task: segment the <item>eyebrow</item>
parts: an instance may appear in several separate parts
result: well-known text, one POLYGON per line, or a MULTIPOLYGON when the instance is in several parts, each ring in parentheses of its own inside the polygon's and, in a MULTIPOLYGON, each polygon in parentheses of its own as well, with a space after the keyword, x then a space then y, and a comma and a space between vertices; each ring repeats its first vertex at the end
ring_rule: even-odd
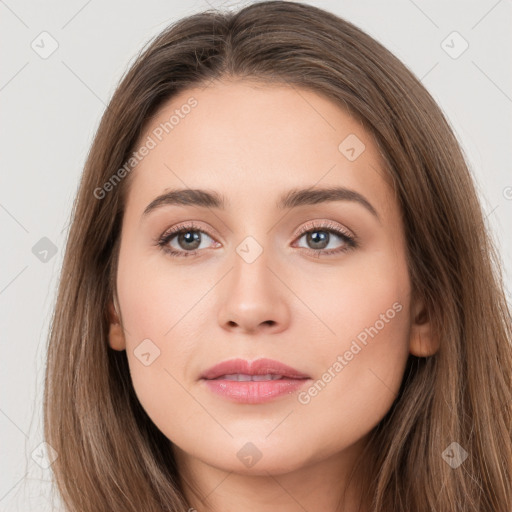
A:
MULTIPOLYGON (((292 189, 281 196, 276 203, 276 207, 281 210, 294 208, 328 202, 337 201, 350 201, 359 203, 374 216, 379 219, 377 211, 365 197, 356 191, 342 187, 328 187, 322 188, 292 189)), ((154 199, 145 209, 142 215, 143 218, 153 211, 164 206, 172 205, 185 206, 192 206, 225 210, 229 203, 223 195, 211 190, 197 189, 173 189, 166 191, 154 199)))

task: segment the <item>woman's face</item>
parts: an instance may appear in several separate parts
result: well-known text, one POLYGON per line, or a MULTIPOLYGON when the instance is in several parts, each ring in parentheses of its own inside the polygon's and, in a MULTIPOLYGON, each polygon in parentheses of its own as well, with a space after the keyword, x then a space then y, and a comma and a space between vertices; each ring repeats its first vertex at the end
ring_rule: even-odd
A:
POLYGON ((403 231, 398 205, 385 177, 378 148, 361 125, 326 98, 298 87, 257 85, 246 81, 232 81, 186 90, 159 109, 136 147, 140 160, 133 173, 123 221, 117 281, 118 298, 124 338, 110 337, 111 348, 126 349, 133 383, 140 402, 158 428, 174 443, 182 460, 192 460, 228 471, 257 474, 289 472, 323 460, 340 460, 358 452, 364 438, 389 410, 399 388, 408 356, 413 346, 413 316, 403 231), (240 358, 240 366, 227 366, 208 372, 216 364, 240 358), (270 363, 249 364, 262 358, 274 360, 270 363))

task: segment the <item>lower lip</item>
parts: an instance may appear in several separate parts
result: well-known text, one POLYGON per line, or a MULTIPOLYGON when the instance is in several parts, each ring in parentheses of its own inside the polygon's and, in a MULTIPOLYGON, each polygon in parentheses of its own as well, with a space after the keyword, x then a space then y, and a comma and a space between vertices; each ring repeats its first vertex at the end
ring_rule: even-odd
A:
POLYGON ((267 402, 286 394, 292 394, 311 379, 283 379, 264 381, 247 381, 211 380, 203 379, 206 384, 211 391, 223 397, 239 403, 254 404, 267 402))

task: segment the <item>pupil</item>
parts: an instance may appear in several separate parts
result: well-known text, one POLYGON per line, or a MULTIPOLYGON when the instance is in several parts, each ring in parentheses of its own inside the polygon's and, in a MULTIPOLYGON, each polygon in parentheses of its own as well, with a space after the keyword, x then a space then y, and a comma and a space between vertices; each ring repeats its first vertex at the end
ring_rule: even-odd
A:
POLYGON ((324 248, 327 244, 329 236, 328 232, 322 231, 315 231, 308 234, 308 242, 311 242, 314 248, 324 248))
POLYGON ((182 241, 185 241, 188 245, 189 243, 193 243, 197 244, 192 247, 189 245, 188 249, 196 249, 200 244, 200 236, 198 232, 188 231, 178 235, 180 245, 182 241))

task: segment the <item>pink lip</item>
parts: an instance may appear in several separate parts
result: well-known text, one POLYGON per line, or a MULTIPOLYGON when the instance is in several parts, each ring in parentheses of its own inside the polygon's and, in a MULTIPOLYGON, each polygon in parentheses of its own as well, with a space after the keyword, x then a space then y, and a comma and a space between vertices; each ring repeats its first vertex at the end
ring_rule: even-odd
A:
POLYGON ((305 384, 311 377, 289 366, 274 360, 262 358, 251 362, 241 359, 234 359, 222 362, 208 369, 201 375, 201 379, 212 392, 236 402, 253 404, 266 402, 282 395, 292 393, 305 384), (217 378, 226 375, 235 374, 258 375, 279 375, 283 377, 276 380, 254 381, 236 381, 217 378))

